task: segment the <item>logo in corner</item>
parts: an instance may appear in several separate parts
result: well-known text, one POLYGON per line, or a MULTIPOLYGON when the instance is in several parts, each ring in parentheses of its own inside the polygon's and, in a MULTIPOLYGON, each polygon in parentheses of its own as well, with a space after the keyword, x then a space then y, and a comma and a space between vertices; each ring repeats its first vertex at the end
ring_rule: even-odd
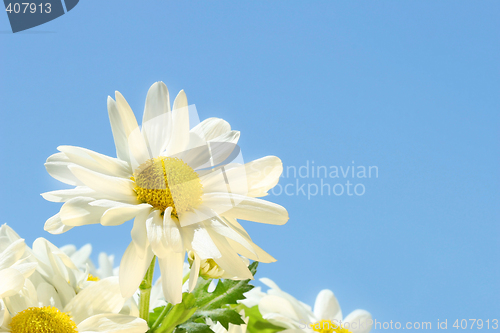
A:
POLYGON ((71 10, 78 4, 79 0, 47 0, 43 1, 37 0, 20 0, 16 1, 8 0, 4 0, 5 7, 13 33, 29 29, 55 19, 63 15, 71 10))

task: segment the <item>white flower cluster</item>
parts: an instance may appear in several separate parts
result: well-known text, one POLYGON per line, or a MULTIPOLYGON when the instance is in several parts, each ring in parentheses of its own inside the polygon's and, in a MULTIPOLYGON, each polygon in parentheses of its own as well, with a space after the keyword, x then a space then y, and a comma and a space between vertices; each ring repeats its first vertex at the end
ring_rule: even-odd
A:
POLYGON ((57 153, 48 158, 45 166, 50 176, 74 188, 43 193, 45 200, 63 203, 60 211, 45 222, 45 230, 53 234, 61 234, 75 227, 91 224, 114 226, 132 220, 130 243, 122 257, 119 267, 114 267, 114 257, 100 253, 97 268, 90 259, 91 249, 90 243, 79 249, 71 245, 59 248, 43 238, 36 239, 31 248, 7 224, 0 227, 0 332, 27 333, 117 332, 184 333, 230 332, 235 333, 279 332, 366 333, 372 326, 347 325, 372 319, 366 311, 357 310, 343 320, 340 308, 332 292, 323 290, 319 295, 314 310, 282 291, 269 279, 262 280, 271 288, 266 294, 249 284, 255 274, 258 262, 269 263, 276 260, 255 244, 237 219, 269 224, 282 225, 288 221, 288 212, 281 206, 262 199, 278 182, 283 169, 280 159, 271 155, 245 164, 237 144, 240 134, 222 119, 210 118, 197 124, 192 120, 196 118, 183 90, 178 94, 171 107, 168 88, 160 81, 149 88, 141 127, 124 97, 117 91, 114 99, 108 97, 108 110, 117 156, 111 157, 80 147, 60 146, 57 153), (157 262, 162 276, 154 284, 152 275, 157 262))

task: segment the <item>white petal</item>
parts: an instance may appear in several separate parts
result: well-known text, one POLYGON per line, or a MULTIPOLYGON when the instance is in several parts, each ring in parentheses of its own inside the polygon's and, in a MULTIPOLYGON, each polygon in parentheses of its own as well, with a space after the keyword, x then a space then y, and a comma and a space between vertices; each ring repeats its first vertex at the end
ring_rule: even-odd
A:
POLYGON ((63 206, 62 205, 59 216, 63 224, 69 226, 78 226, 90 224, 95 224, 100 223, 101 216, 106 210, 107 208, 90 206, 89 203, 95 201, 94 198, 82 197, 79 197, 68 200, 63 206))
POLYGON ((164 294, 166 301, 172 304, 179 304, 182 300, 182 291, 183 269, 183 265, 184 261, 185 253, 177 253, 172 251, 168 251, 166 255, 162 258, 158 258, 161 271, 162 286, 164 294))
POLYGON ((237 254, 229 245, 224 237, 214 232, 209 228, 207 229, 209 233, 217 247, 221 253, 221 256, 218 258, 213 258, 216 262, 225 272, 226 277, 232 279, 253 279, 253 276, 249 270, 247 266, 243 261, 237 254))
POLYGON ((259 310, 262 315, 264 319, 270 319, 272 318, 281 322, 282 326, 291 328, 296 325, 289 325, 299 321, 300 319, 292 305, 289 301, 281 297, 273 295, 268 295, 263 297, 259 303, 259 310))
POLYGON ((63 153, 57 153, 50 156, 47 160, 45 164, 46 169, 49 174, 54 178, 64 183, 75 186, 83 185, 83 183, 75 177, 68 167, 68 166, 73 164, 70 162, 68 157, 63 153))
POLYGON ((259 197, 266 196, 268 191, 274 187, 279 182, 279 178, 282 173, 283 169, 282 163, 280 159, 274 156, 268 156, 245 164, 246 175, 249 191, 247 195, 253 197, 259 197))
POLYGON ((193 251, 195 251, 200 258, 201 259, 219 258, 222 255, 212 239, 204 226, 200 224, 194 224, 187 227, 183 227, 183 232, 186 236, 187 240, 184 244, 190 244, 193 251))
POLYGON ((19 272, 26 278, 27 278, 32 275, 35 271, 38 265, 38 263, 36 262, 32 262, 30 263, 26 263, 18 264, 12 267, 15 269, 19 272))
POLYGON ((0 298, 12 296, 18 292, 23 287, 25 279, 23 275, 14 268, 8 268, 0 271, 0 298))
POLYGON ((191 129, 191 131, 197 134, 201 138, 207 141, 215 138, 231 130, 230 124, 226 121, 222 119, 218 118, 208 118, 203 121, 191 129))
POLYGON ((117 200, 132 203, 137 203, 137 197, 134 188, 133 180, 105 175, 76 165, 72 165, 68 167, 74 175, 87 186, 98 192, 101 192, 117 200))
POLYGON ((288 221, 288 213, 285 208, 277 204, 267 201, 259 199, 242 196, 237 194, 227 193, 209 193, 202 196, 203 205, 209 206, 219 214, 225 216, 263 223, 282 225, 288 221))
POLYGON ((73 198, 81 196, 86 197, 92 197, 96 199, 104 199, 106 196, 101 193, 99 193, 86 186, 78 186, 73 189, 59 190, 47 192, 41 194, 44 199, 53 202, 65 202, 73 198))
POLYGON ((168 252, 173 251, 179 253, 185 253, 179 228, 174 220, 172 219, 171 214, 172 208, 170 207, 165 210, 163 218, 161 216, 159 210, 155 210, 151 213, 146 222, 148 237, 149 242, 154 253, 160 258, 164 257, 168 252))
POLYGON ((149 154, 147 146, 141 133, 132 110, 126 100, 119 92, 115 92, 116 105, 121 119, 128 144, 130 161, 133 169, 135 169, 142 163, 151 158, 149 154))
POLYGON ((53 286, 47 283, 43 282, 37 286, 38 301, 43 305, 41 306, 51 306, 55 307, 60 310, 63 310, 63 307, 61 301, 57 292, 53 286))
POLYGON ((238 246, 234 247, 233 245, 235 242, 231 240, 228 240, 230 244, 237 252, 246 257, 250 259, 265 263, 275 262, 276 259, 263 250, 258 246, 254 243, 252 241, 250 237, 243 227, 239 224, 237 220, 233 218, 223 218, 231 228, 237 232, 243 237, 247 239, 251 243, 254 250, 257 256, 257 259, 253 259, 250 257, 237 250, 238 246))
POLYGON ((113 158, 84 148, 72 146, 59 146, 58 150, 64 153, 68 157, 70 162, 74 163, 88 169, 101 173, 112 176, 126 178, 130 178, 132 171, 129 163, 116 158, 113 158))
POLYGON ((121 295, 118 281, 118 277, 110 277, 101 280, 81 290, 66 306, 64 310, 66 312, 70 312, 76 324, 93 315, 104 313, 118 313, 126 300, 121 295))
POLYGON ((131 233, 132 243, 136 246, 136 251, 139 257, 142 258, 146 255, 146 250, 149 245, 149 242, 147 236, 146 220, 150 212, 145 209, 138 214, 134 220, 133 229, 132 227, 131 233))
POLYGON ((166 151, 167 156, 175 155, 183 151, 187 146, 189 142, 189 110, 188 105, 187 98, 183 90, 181 90, 175 99, 172 112, 172 131, 171 138, 168 144, 166 151))
POLYGON ((63 224, 61 219, 60 217, 60 213, 57 213, 57 214, 53 216, 46 221, 44 226, 44 230, 52 234, 60 234, 65 232, 73 228, 72 226, 68 226, 63 224))
POLYGON ((23 239, 20 239, 8 245, 6 249, 0 253, 0 270, 8 268, 15 264, 22 256, 25 253, 26 245, 23 239))
MULTIPOLYGON (((134 218, 138 215, 143 211, 148 212, 152 209, 152 205, 146 204, 132 205, 120 203, 116 203, 115 207, 112 207, 106 210, 102 216, 101 220, 101 224, 105 226, 114 226, 119 225, 134 218)), ((103 200, 91 202, 91 206, 99 206, 98 202, 102 202, 103 200)))
POLYGON ((130 162, 129 150, 128 145, 128 141, 118 108, 116 102, 108 95, 107 103, 108 113, 116 149, 117 158, 118 158, 126 162, 130 162))
POLYGON ((336 298, 331 290, 326 289, 321 291, 317 296, 314 307, 314 314, 316 318, 328 320, 334 320, 338 321, 342 320, 342 314, 340 306, 336 298))
POLYGON ((146 100, 145 109, 142 122, 142 130, 145 140, 149 147, 153 157, 159 156, 162 151, 166 149, 169 139, 169 134, 171 130, 172 123, 171 118, 169 94, 166 85, 162 82, 157 82, 152 85, 148 92, 146 100))
POLYGON ((200 264, 201 262, 199 257, 195 252, 194 254, 194 258, 190 271, 188 287, 190 293, 196 286, 196 284, 199 276, 200 264))
POLYGON ((139 256, 135 245, 131 242, 127 248, 121 260, 119 273, 120 279, 120 288, 122 295, 126 298, 131 297, 137 290, 146 272, 150 265, 153 258, 153 252, 151 251, 149 245, 146 251, 146 255, 142 257, 139 256))
POLYGON ((148 329, 148 325, 143 319, 132 316, 130 316, 119 314, 111 314, 102 314, 93 316, 82 321, 77 327, 79 333, 93 333, 97 332, 116 333, 145 333, 148 329))
POLYGON ((367 311, 358 309, 349 314, 343 321, 345 323, 349 323, 349 330, 353 333, 366 333, 370 332, 373 322, 371 314, 367 311))

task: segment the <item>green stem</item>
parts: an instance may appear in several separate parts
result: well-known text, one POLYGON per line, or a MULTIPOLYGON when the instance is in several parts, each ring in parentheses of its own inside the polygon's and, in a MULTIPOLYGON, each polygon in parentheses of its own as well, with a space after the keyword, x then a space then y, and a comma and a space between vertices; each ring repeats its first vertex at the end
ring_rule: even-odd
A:
MULTIPOLYGON (((155 331, 169 312, 172 307, 172 304, 168 303, 164 308, 160 314, 157 318, 157 319, 153 324, 150 329, 149 332, 155 332, 155 331)), ((189 277, 189 273, 188 273, 184 276, 183 281, 183 286, 186 281, 187 281, 189 277)))
POLYGON ((155 331, 161 323, 172 307, 172 303, 171 305, 170 303, 165 306, 160 314, 157 319, 151 327, 149 331, 150 332, 155 332, 155 331))
POLYGON ((154 256, 148 269, 144 277, 142 282, 139 287, 140 291, 139 306, 139 314, 141 318, 148 322, 149 318, 150 296, 154 271, 156 256, 154 256))

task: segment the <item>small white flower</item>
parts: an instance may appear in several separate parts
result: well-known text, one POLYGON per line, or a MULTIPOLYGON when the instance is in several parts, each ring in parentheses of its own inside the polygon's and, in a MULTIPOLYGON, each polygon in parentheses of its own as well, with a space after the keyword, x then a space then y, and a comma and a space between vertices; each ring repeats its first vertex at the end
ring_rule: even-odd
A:
POLYGON ((314 306, 314 310, 308 305, 299 301, 289 294, 283 291, 271 280, 263 277, 260 281, 270 288, 267 293, 263 293, 260 288, 255 288, 244 295, 248 298, 239 302, 249 307, 258 306, 263 318, 278 326, 286 328, 283 332, 288 333, 314 332, 329 333, 367 333, 371 330, 372 324, 372 317, 366 310, 356 310, 349 314, 347 317, 343 318, 341 309, 337 300, 332 291, 328 290, 322 290, 318 295, 314 306))

